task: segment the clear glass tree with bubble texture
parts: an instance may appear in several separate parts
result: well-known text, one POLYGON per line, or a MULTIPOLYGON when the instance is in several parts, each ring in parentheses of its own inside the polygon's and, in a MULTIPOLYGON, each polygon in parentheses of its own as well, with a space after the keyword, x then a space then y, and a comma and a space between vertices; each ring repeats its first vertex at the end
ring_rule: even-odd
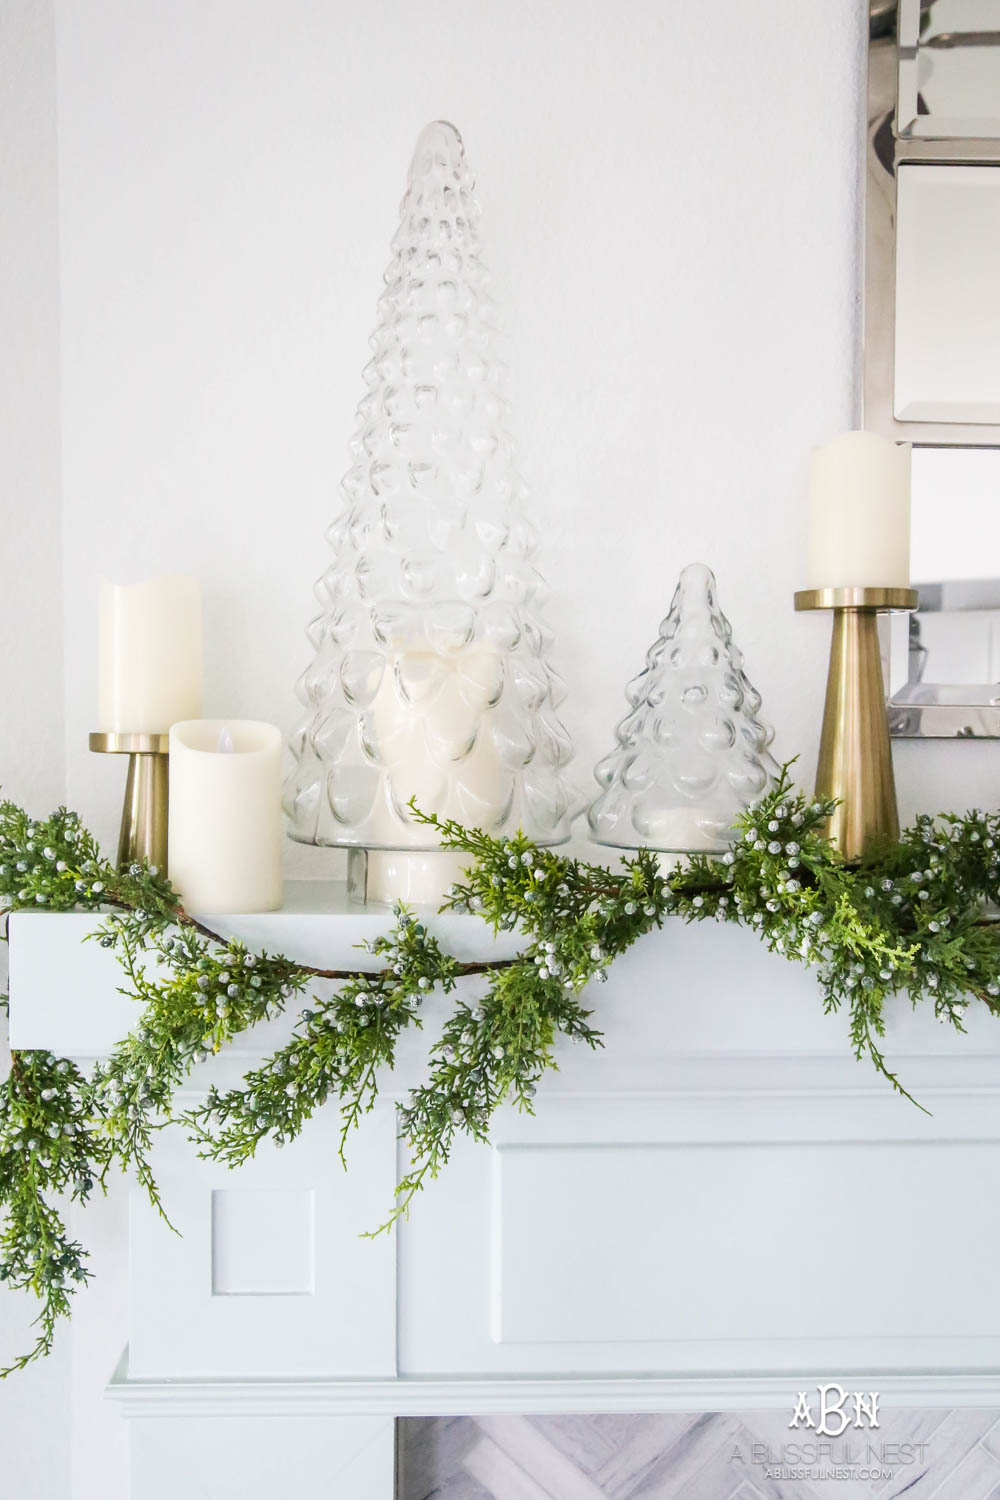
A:
POLYGON ((435 832, 415 819, 410 805, 492 831, 522 830, 543 844, 568 837, 571 797, 563 774, 573 746, 555 711, 565 692, 548 660, 551 638, 539 614, 545 586, 534 564, 536 535, 522 508, 525 495, 508 426, 506 375, 487 272, 480 254, 479 212, 460 134, 451 124, 436 121, 419 136, 385 281, 353 446, 354 462, 341 483, 342 511, 326 533, 334 555, 315 588, 322 609, 306 630, 316 655, 297 686, 307 714, 290 742, 294 763, 284 791, 291 837, 305 843, 395 850, 436 848, 435 832))
POLYGON ((616 728, 617 747, 597 764, 595 776, 602 790, 589 809, 590 831, 597 842, 618 847, 642 847, 675 852, 722 852, 729 846, 736 817, 765 791, 779 771, 768 749, 774 731, 756 716, 762 699, 743 671, 743 656, 735 644, 730 623, 718 605, 716 578, 704 564, 692 564, 682 570, 670 609, 647 656, 645 668, 625 689, 631 710, 616 728))

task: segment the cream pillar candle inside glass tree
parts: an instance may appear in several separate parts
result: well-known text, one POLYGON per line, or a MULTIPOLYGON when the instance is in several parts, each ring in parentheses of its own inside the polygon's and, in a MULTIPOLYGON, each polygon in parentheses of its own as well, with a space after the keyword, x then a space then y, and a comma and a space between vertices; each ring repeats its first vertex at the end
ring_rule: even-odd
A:
POLYGON ((416 819, 411 806, 493 831, 523 830, 542 843, 568 837, 570 800, 562 772, 572 748, 555 712, 562 689, 548 662, 549 637, 538 615, 543 585, 533 563, 535 536, 522 508, 524 492, 508 430, 505 373, 479 241, 479 212, 461 140, 453 126, 437 121, 418 140, 383 295, 355 444, 355 462, 342 483, 343 510, 327 533, 334 554, 316 589, 323 608, 307 632, 317 654, 298 685, 307 713, 291 744, 295 764, 286 783, 285 807, 293 839, 367 852, 364 877, 353 860, 354 890, 370 899, 439 902, 464 860, 441 852, 436 834, 416 819))
POLYGON ((282 837, 280 799, 281 734, 275 726, 254 721, 198 720, 174 724, 170 731, 170 809, 168 866, 171 880, 188 911, 216 914, 275 910, 282 905, 282 837))

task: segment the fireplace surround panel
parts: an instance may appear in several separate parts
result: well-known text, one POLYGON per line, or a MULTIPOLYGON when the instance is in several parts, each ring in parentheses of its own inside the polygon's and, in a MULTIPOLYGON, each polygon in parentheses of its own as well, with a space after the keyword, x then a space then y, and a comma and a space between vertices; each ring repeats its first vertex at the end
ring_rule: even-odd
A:
MULTIPOLYGON (((392 1499, 396 1418, 786 1411, 801 1387, 826 1379, 881 1394, 883 1404, 941 1410, 1000 1407, 1000 1295, 991 1269, 1000 1211, 989 1185, 1000 1172, 999 1035, 984 1016, 961 1038, 901 1003, 890 1019, 891 1059, 930 1114, 919 1112, 849 1054, 842 1017, 822 1015, 810 978, 739 930, 671 927, 628 955, 601 990, 602 1050, 560 1048, 558 1069, 538 1092, 536 1116, 503 1113, 489 1148, 465 1142, 392 1233, 363 1237, 386 1218, 400 1166, 392 1096, 384 1097, 349 1144, 349 1170, 338 1162, 338 1120, 327 1110, 286 1150, 266 1146, 238 1175, 199 1159, 177 1130, 161 1136, 155 1166, 178 1238, 137 1194, 131 1202, 129 1343, 107 1389, 130 1425, 134 1500, 166 1500, 182 1481, 190 1500, 392 1499)), ((111 956, 94 944, 80 945, 81 919, 26 912, 11 920, 12 1041, 80 1054, 80 1010, 103 1051, 122 1027, 111 956), (72 1008, 53 1002, 70 963, 77 979, 72 1008)), ((291 924, 284 949, 346 954, 358 936, 349 916, 316 912, 291 924)), ((253 1038, 191 1076, 191 1095, 236 1077, 289 1028, 275 1021, 268 1039, 253 1038)), ((448 1002, 429 1001, 426 1034, 401 1050, 391 1094, 404 1096, 448 1002)))

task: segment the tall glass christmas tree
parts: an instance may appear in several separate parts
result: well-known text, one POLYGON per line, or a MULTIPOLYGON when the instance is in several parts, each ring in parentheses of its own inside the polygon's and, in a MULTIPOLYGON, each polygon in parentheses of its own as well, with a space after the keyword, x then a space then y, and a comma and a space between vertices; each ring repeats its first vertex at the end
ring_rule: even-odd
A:
POLYGON ((455 859, 434 850, 434 832, 415 820, 409 805, 494 831, 522 829, 541 843, 559 842, 569 835, 570 798, 562 772, 573 750, 555 711, 564 691, 548 660, 550 638, 537 612, 543 583, 534 565, 535 534, 521 507, 526 491, 516 466, 504 391, 506 374, 479 244, 479 212, 461 138, 452 125, 436 121, 418 139, 379 312, 353 446, 354 462, 341 484, 343 509, 327 532, 334 556, 316 586, 322 610, 307 628, 316 655, 297 686, 307 714, 291 742, 294 765, 285 787, 285 806, 292 837, 304 843, 412 853, 369 857, 368 896, 434 900, 452 877, 455 859))
POLYGON ((701 563, 684 568, 658 638, 647 654, 645 669, 625 689, 631 710, 616 728, 617 747, 594 768, 601 791, 588 812, 592 834, 598 843, 629 848, 642 847, 675 852, 723 851, 730 841, 735 818, 764 792, 779 770, 768 749, 774 732, 756 716, 762 700, 744 672, 742 654, 734 644, 730 623, 718 606, 714 574, 701 563))

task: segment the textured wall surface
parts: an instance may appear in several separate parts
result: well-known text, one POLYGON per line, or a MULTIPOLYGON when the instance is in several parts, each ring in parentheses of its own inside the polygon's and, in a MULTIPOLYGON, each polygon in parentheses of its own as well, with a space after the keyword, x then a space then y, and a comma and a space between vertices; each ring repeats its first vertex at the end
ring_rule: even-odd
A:
MULTIPOLYGON (((303 631, 353 427, 381 277, 412 145, 423 123, 441 115, 459 124, 479 183, 485 245, 512 343, 513 424, 537 507, 558 665, 572 688, 564 715, 579 744, 578 777, 586 785, 684 562, 709 561, 784 755, 801 751, 808 772, 817 741, 828 625, 790 612, 804 557, 804 482, 809 448, 855 419, 863 6, 859 0, 779 0, 764 9, 729 0, 709 8, 644 0, 508 0, 502 4, 247 0, 55 0, 8 0, 0 9, 0 232, 3 236, 0 474, 4 495, 2 620, 7 688, 0 731, 0 773, 10 793, 44 805, 67 795, 108 841, 114 833, 120 774, 85 751, 95 707, 96 580, 182 567, 201 574, 207 596, 208 710, 295 722, 292 682, 309 657, 303 631)), ((124 1431, 99 1396, 124 1337, 124 1226, 120 1198, 87 1217, 102 1282, 85 1298, 73 1337, 73 1500, 125 1500, 124 1431)), ((64 1500, 70 1358, 0 1391, 4 1482, 20 1500, 64 1500)), ((904 810, 975 800, 996 805, 992 746, 904 745, 896 751, 904 810)), ((336 860, 292 852, 297 868, 318 873, 336 860)), ((4 1302, 0 1343, 22 1331, 4 1302)))

